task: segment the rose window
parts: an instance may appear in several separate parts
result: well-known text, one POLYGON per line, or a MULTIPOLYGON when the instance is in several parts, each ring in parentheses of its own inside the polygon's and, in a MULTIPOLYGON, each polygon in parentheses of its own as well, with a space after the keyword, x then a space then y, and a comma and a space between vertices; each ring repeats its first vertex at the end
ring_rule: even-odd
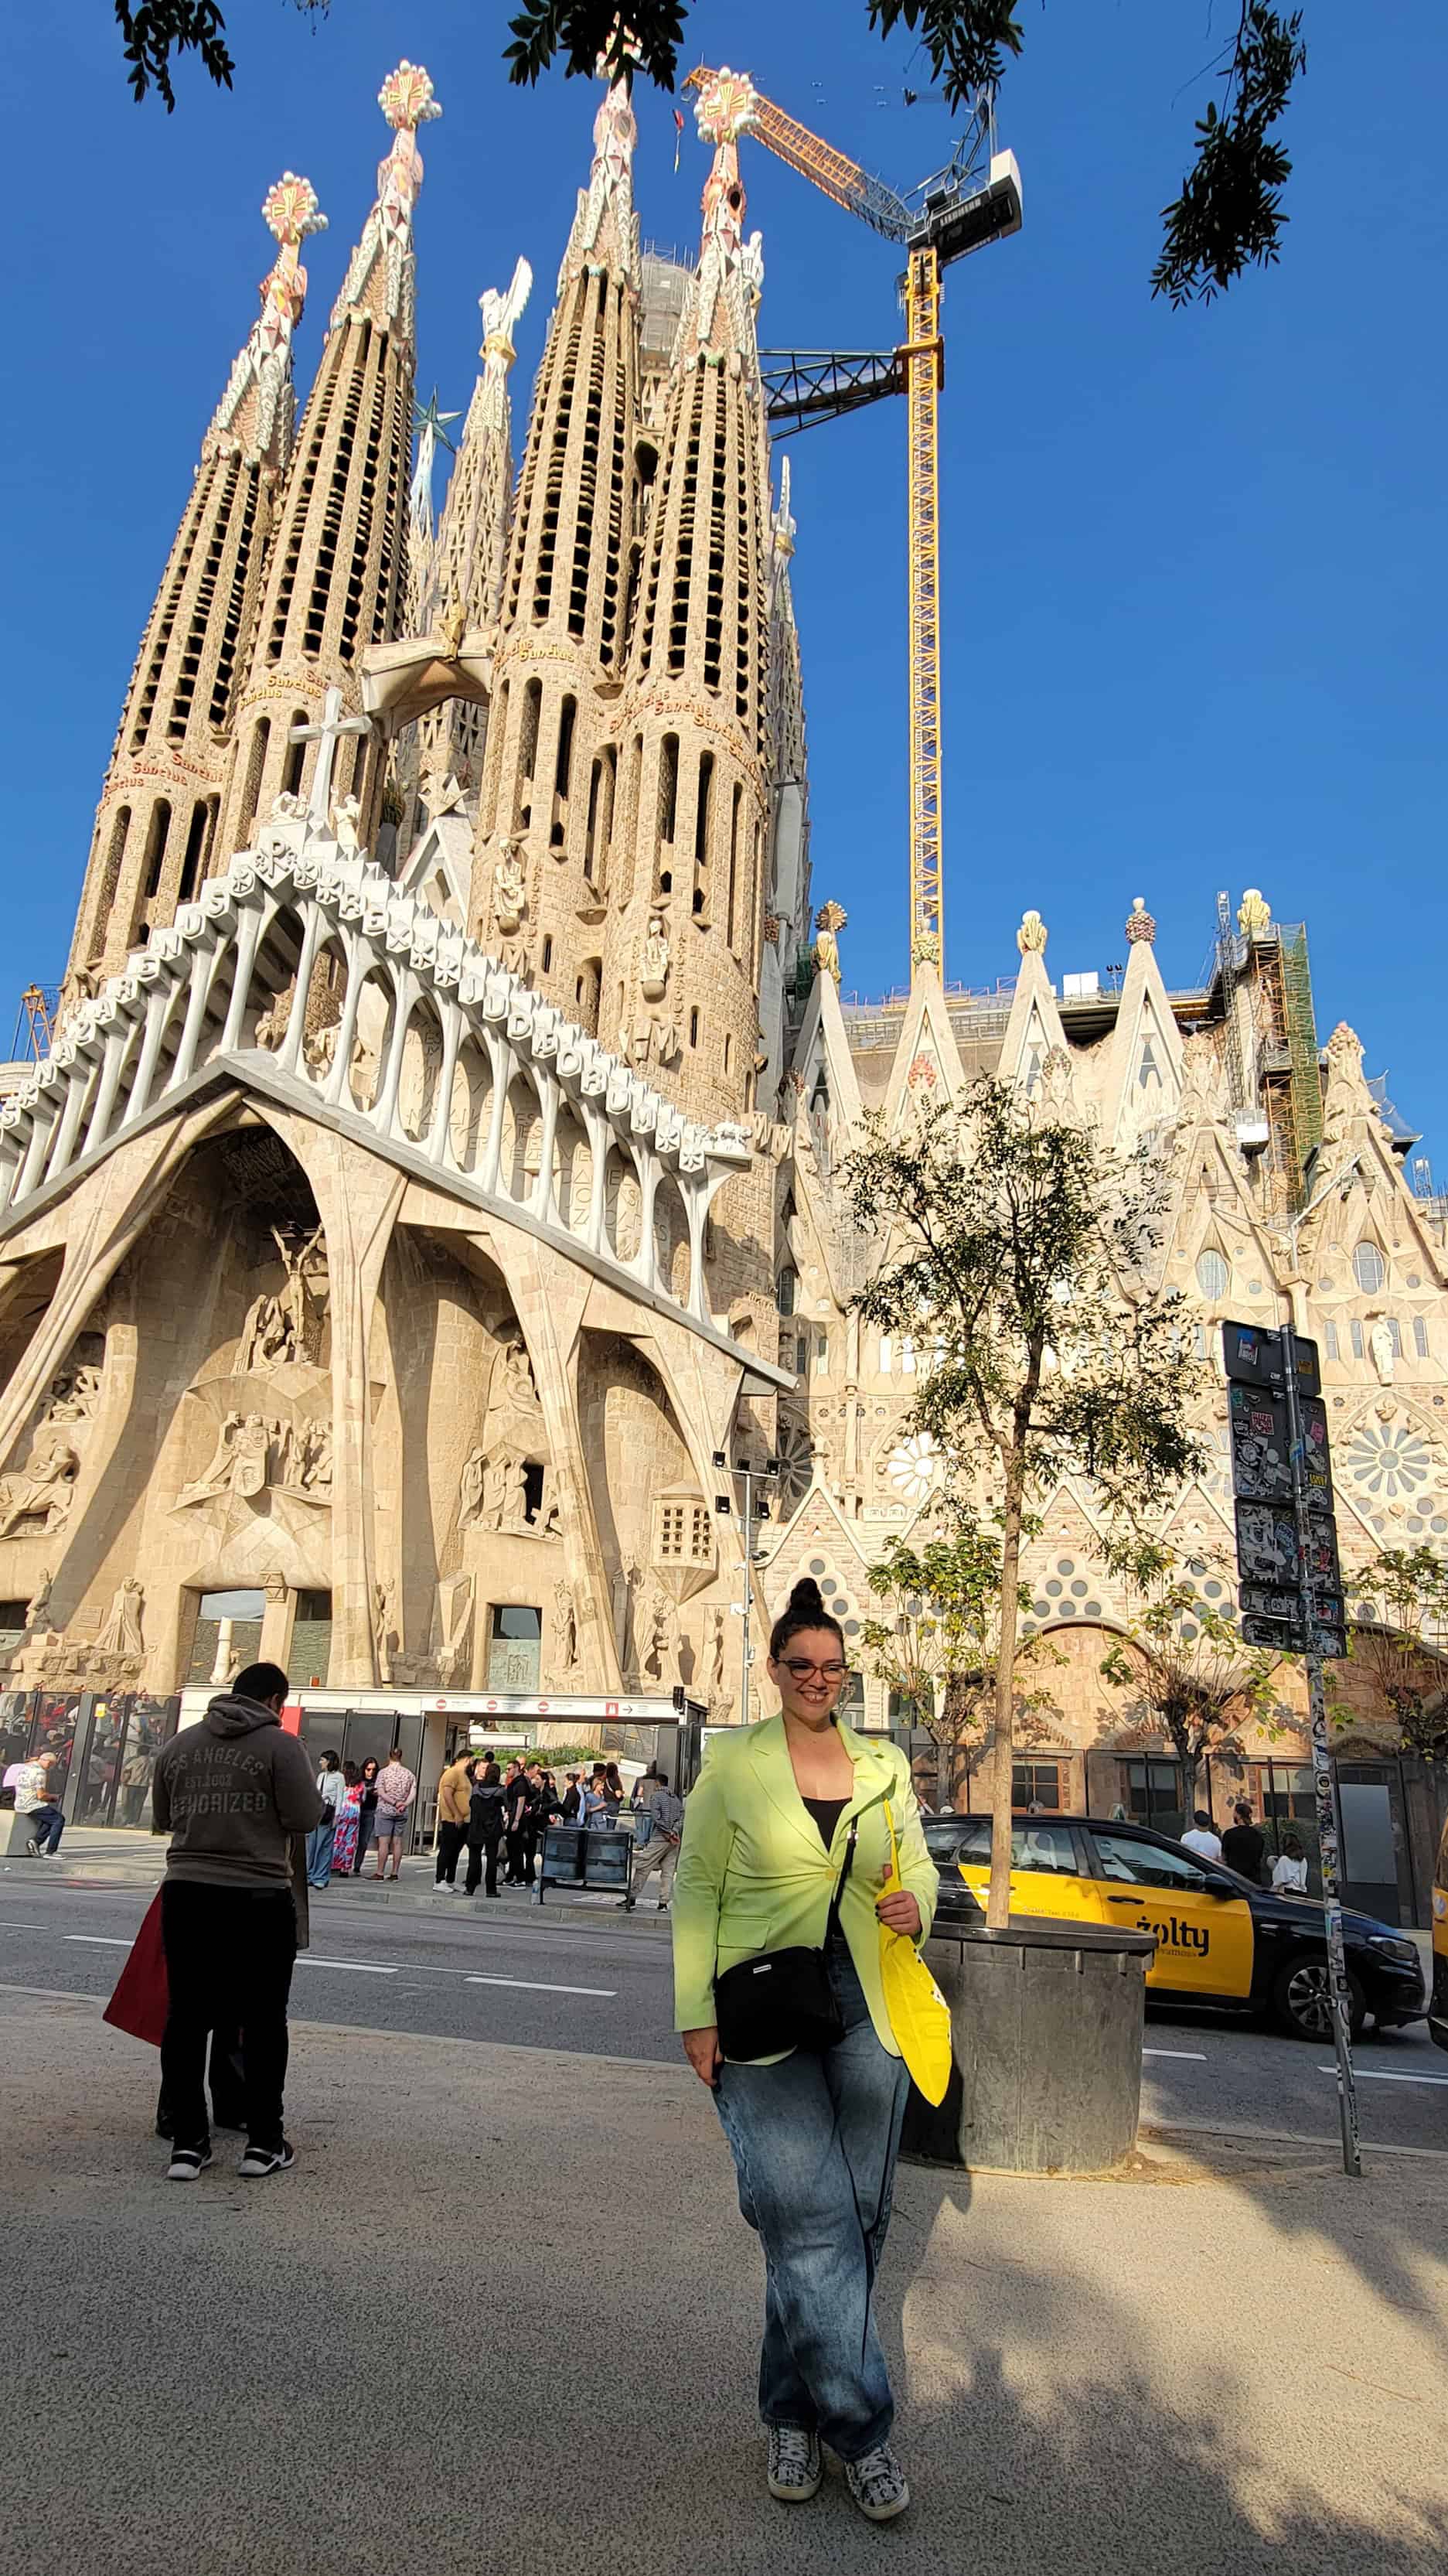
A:
POLYGON ((923 1431, 902 1440, 891 1454, 888 1463, 889 1480, 899 1497, 907 1503, 923 1502, 939 1482, 941 1471, 941 1452, 938 1443, 928 1431, 923 1431))
POLYGON ((778 1426, 776 1452, 779 1462, 778 1490, 781 1504, 791 1509, 802 1499, 810 1485, 812 1470, 812 1444, 805 1426, 795 1420, 781 1416, 778 1426))
POLYGON ((1366 1493, 1391 1499, 1413 1494, 1425 1485, 1434 1465, 1427 1443, 1417 1431, 1405 1424, 1383 1424, 1369 1420, 1352 1434, 1346 1453, 1347 1473, 1366 1493))

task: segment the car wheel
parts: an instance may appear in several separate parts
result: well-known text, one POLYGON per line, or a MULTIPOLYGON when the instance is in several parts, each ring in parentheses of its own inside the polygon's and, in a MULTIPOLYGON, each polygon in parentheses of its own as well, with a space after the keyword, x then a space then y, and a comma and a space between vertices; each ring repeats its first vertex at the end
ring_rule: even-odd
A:
MULTIPOLYGON (((1325 1954, 1306 1951, 1286 1963, 1277 1978, 1273 1989, 1275 2010, 1284 2028, 1292 2035, 1325 2044, 1333 2040, 1333 2018, 1330 1994, 1328 1961, 1325 1954)), ((1355 2039, 1361 2036, 1366 2010, 1364 1992, 1357 1978, 1348 1970, 1350 2029, 1355 2039)))

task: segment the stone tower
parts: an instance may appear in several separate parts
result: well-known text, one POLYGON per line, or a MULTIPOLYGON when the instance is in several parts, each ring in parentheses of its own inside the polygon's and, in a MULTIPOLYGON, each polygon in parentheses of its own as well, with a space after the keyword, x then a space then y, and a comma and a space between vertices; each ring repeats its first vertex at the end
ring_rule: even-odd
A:
MULTIPOLYGON (((351 716, 361 705, 357 665, 365 648, 395 635, 403 603, 415 347, 415 269, 411 214, 424 173, 416 129, 440 113, 427 71, 404 61, 382 86, 378 101, 395 138, 378 171, 377 197, 351 259, 304 416, 278 516, 252 654, 237 718, 226 800, 224 848, 243 847, 279 790, 303 791, 316 752, 292 738, 299 725, 316 725, 329 687, 337 686, 351 716)), ((333 781, 335 798, 358 797, 360 837, 371 839, 381 795, 380 746, 359 734, 340 751, 333 781)))
POLYGON ((630 864, 616 869, 603 958, 607 1036, 689 1111, 738 1116, 753 1106, 759 1038, 757 999, 764 870, 770 821, 767 685, 770 524, 768 441, 754 321, 763 276, 758 237, 746 244, 737 146, 755 111, 755 93, 743 77, 723 71, 697 94, 697 123, 715 153, 704 191, 702 257, 684 303, 667 383, 657 398, 659 461, 631 630, 620 799, 630 864))
POLYGON ((261 212, 278 245, 278 257, 261 286, 261 313, 234 363, 225 392, 205 435, 193 486, 137 656, 97 814, 66 980, 66 1001, 79 1000, 194 893, 214 857, 230 854, 216 834, 237 690, 248 664, 267 547, 293 444, 292 336, 303 309, 308 278, 298 256, 303 240, 326 226, 310 183, 288 171, 267 194, 261 212))
POLYGON ((638 405, 640 256, 631 176, 636 127, 625 88, 612 85, 597 113, 590 186, 580 193, 537 383, 509 547, 478 820, 471 929, 483 945, 500 953, 591 1035, 599 1034, 602 937, 615 835, 616 711, 624 672, 630 571, 641 514, 638 405))

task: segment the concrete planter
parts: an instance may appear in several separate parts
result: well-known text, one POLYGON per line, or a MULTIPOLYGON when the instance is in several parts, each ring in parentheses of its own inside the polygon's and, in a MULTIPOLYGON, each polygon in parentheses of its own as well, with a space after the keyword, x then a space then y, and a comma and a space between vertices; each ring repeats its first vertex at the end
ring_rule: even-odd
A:
POLYGON ((943 2105, 934 2110, 912 2089, 901 2151, 909 2160, 977 2169, 1062 2174, 1102 2171, 1120 2163, 1135 2146, 1139 2108, 1145 1973, 1156 1943, 1152 1933, 1021 1917, 999 1931, 976 1919, 938 1928, 924 1954, 952 2010, 955 2071, 943 2105))

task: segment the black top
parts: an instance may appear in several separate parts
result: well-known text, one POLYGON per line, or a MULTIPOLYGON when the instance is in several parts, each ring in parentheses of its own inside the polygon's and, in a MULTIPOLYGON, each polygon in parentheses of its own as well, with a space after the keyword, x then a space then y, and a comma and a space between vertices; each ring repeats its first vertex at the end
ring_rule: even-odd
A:
POLYGON ((1261 1831, 1254 1825, 1235 1824, 1222 1835, 1222 1857, 1227 1866, 1233 1869, 1256 1885, 1261 1885, 1265 1841, 1261 1831))
POLYGON ((835 1828, 842 1813, 850 1801, 847 1797, 832 1799, 817 1799, 804 1797, 802 1802, 819 1829, 826 1851, 830 1848, 835 1828))

